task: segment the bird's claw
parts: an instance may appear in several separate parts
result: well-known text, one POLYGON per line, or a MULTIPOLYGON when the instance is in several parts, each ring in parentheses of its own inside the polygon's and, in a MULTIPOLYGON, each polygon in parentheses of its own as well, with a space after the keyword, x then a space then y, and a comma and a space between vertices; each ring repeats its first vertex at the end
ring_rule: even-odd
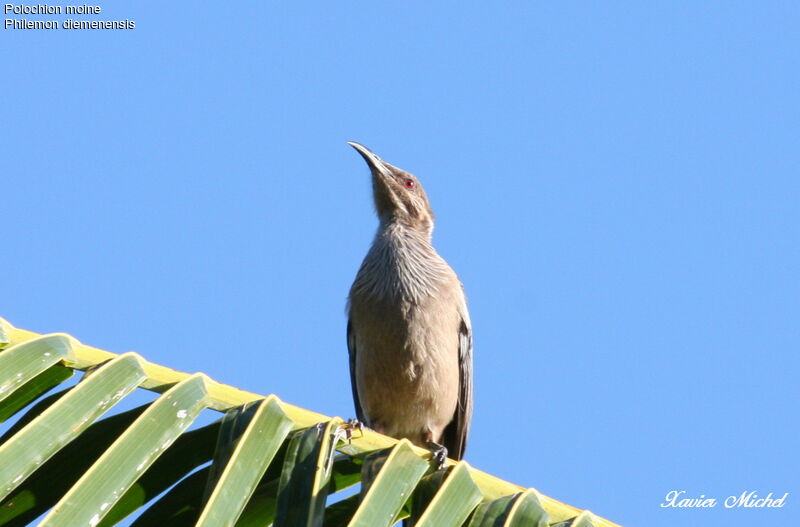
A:
POLYGON ((356 430, 363 433, 363 423, 356 418, 352 418, 342 424, 342 429, 344 430, 347 441, 351 441, 353 435, 353 431, 356 430))
POLYGON ((436 466, 437 470, 444 468, 448 457, 448 450, 445 446, 431 441, 427 445, 431 451, 432 455, 432 459, 436 461, 437 465, 436 466))

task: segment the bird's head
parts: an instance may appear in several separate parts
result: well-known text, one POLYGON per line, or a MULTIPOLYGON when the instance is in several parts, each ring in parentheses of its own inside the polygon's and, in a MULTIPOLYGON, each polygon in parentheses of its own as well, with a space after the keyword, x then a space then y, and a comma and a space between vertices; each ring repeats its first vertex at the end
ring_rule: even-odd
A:
POLYGON ((407 226, 421 231, 430 235, 433 229, 434 216, 427 196, 419 180, 413 175, 386 162, 366 147, 356 142, 348 142, 365 160, 371 171, 373 187, 373 194, 377 215, 382 223, 399 222, 407 226))

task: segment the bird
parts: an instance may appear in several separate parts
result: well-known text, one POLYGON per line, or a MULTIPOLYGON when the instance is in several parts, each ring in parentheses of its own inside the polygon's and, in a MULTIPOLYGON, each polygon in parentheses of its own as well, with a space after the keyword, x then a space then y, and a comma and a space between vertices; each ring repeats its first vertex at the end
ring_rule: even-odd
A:
POLYGON ((348 295, 347 312, 347 340, 352 392, 358 423, 388 436, 408 439, 417 445, 429 449, 442 467, 448 456, 456 460, 463 459, 473 410, 473 348, 472 329, 463 286, 457 275, 431 244, 435 218, 420 180, 412 174, 386 162, 368 148, 356 142, 347 142, 360 154, 370 169, 373 199, 379 225, 371 245, 357 273, 348 295))

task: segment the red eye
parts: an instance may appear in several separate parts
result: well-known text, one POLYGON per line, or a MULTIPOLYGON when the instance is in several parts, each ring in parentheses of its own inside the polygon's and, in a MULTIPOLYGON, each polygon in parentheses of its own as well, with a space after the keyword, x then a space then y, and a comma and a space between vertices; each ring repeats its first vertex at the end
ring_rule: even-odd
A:
POLYGON ((409 189, 413 189, 415 187, 415 183, 413 179, 408 178, 404 180, 404 184, 405 188, 409 189))

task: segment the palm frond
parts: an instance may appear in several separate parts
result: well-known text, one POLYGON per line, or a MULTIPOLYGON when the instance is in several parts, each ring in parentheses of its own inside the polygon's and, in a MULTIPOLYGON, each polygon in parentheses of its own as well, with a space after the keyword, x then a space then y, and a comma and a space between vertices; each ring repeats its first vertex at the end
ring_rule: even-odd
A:
POLYGON ((285 403, 273 394, 266 397, 221 384, 200 373, 191 375, 148 362, 136 353, 115 354, 89 346, 66 334, 41 335, 14 327, 0 318, 0 422, 18 416, 0 440, 0 527, 23 526, 35 521, 46 527, 83 525, 107 527, 124 520, 136 526, 164 525, 233 526, 389 526, 404 518, 415 527, 452 526, 551 526, 612 527, 616 524, 475 469, 467 463, 449 460, 445 469, 435 470, 428 451, 368 430, 353 430, 339 418, 332 418, 285 403), (106 417, 107 413, 139 387, 161 394, 152 403, 106 417), (224 413, 219 421, 193 430, 188 429, 206 407, 224 413), (86 372, 77 384, 49 396, 44 394, 69 379, 76 369, 86 372))

